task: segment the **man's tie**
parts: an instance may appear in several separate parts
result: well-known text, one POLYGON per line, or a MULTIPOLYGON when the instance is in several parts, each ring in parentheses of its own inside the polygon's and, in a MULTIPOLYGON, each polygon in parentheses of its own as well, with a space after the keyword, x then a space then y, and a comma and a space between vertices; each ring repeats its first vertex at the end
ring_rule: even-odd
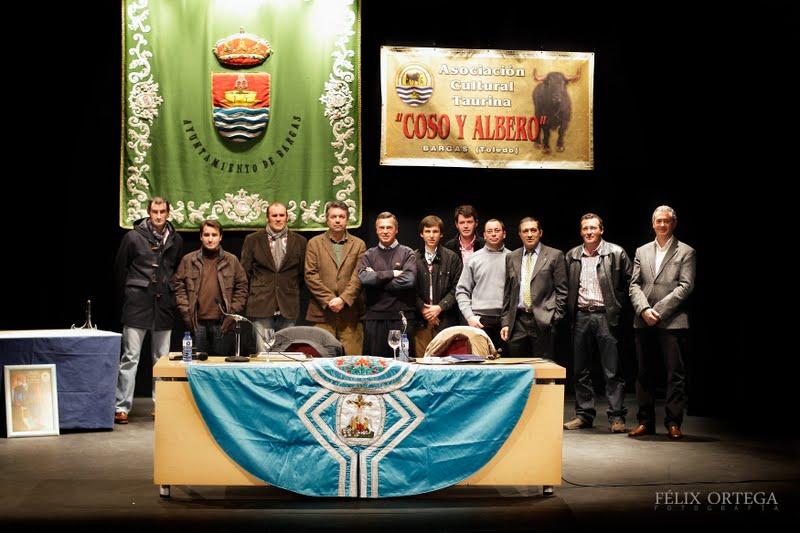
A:
POLYGON ((525 253, 525 264, 524 275, 522 280, 523 286, 523 303, 526 308, 532 308, 531 282, 533 266, 533 252, 531 251, 525 253))

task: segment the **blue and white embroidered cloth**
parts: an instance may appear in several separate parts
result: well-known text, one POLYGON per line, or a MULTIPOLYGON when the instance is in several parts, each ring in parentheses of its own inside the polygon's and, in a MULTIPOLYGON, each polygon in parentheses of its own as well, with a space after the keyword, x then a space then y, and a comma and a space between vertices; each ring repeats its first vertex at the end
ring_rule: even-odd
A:
POLYGON ((265 365, 188 365, 187 374, 194 399, 210 432, 222 449, 246 471, 270 484, 302 494, 315 496, 388 497, 419 494, 454 485, 475 473, 496 454, 516 424, 526 404, 533 381, 532 366, 445 366, 425 367, 387 359, 363 356, 316 359, 301 366, 289 362, 265 365))

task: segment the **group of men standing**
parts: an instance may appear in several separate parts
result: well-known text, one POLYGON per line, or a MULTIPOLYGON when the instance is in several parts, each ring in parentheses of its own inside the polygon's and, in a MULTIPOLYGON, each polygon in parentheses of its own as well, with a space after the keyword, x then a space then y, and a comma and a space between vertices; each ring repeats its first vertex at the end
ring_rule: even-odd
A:
POLYGON ((667 398, 665 423, 672 438, 678 438, 686 401, 684 360, 688 320, 684 303, 694 286, 694 250, 672 236, 678 217, 668 205, 656 208, 652 219, 656 240, 637 249, 633 264, 621 247, 603 240, 603 220, 591 212, 580 219, 581 244, 565 254, 542 243, 543 229, 540 220, 525 216, 517 227, 523 246, 512 252, 504 246, 506 235, 504 222, 492 218, 484 224, 483 238, 477 235, 478 215, 472 206, 458 206, 454 216, 458 235, 441 245, 445 224, 433 214, 422 219, 418 227, 423 246, 416 251, 398 242, 399 222, 393 213, 381 212, 375 220, 378 245, 367 250, 364 241, 347 232, 348 205, 337 201, 326 205, 326 232, 309 240, 287 229, 287 208, 278 202, 269 205, 267 227, 245 237, 241 261, 221 248, 222 228, 218 221, 206 220, 200 227, 201 248, 182 259, 173 278, 182 240, 168 221, 169 203, 156 196, 148 205, 148 218, 138 222, 123 240, 117 258, 117 273, 126 290, 123 311, 123 351, 117 390, 116 423, 127 423, 140 349, 147 330, 151 331, 153 362, 169 351, 172 309, 176 306, 188 330, 194 333, 198 348, 220 353, 228 351, 231 322, 225 315, 243 312, 253 321, 258 352, 265 349, 263 332, 293 326, 299 316, 301 275, 311 296, 305 320, 331 333, 342 343, 346 354, 393 355, 386 338, 390 330, 403 328, 412 340, 411 354, 422 355, 431 339, 443 329, 461 323, 483 330, 506 355, 553 358, 556 327, 566 318, 570 322, 575 369, 576 417, 563 425, 567 429, 591 428, 596 414, 591 372, 593 352, 598 352, 605 378, 610 432, 625 432, 624 380, 621 374, 616 332, 627 297, 633 304, 636 354, 639 366, 637 378, 638 426, 628 434, 633 437, 655 433, 654 393, 658 356, 667 367, 667 398))

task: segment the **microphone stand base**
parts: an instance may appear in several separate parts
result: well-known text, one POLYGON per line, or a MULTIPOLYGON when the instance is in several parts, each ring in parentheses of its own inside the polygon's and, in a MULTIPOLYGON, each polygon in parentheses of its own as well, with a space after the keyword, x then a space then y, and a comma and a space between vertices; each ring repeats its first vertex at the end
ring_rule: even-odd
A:
POLYGON ((224 358, 226 362, 245 363, 250 361, 250 357, 240 356, 229 356, 224 358))

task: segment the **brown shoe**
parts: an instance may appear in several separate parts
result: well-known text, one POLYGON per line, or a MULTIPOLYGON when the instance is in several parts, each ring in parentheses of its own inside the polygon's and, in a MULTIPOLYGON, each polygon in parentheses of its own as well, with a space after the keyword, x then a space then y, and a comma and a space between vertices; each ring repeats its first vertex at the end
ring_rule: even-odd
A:
POLYGON ((627 430, 626 429, 624 421, 620 420, 615 420, 609 425, 610 432, 615 433, 623 433, 627 430))
POLYGON ((628 433, 628 437, 639 437, 647 435, 651 435, 655 434, 655 429, 652 427, 643 424, 639 424, 638 426, 628 433))
POLYGON ((573 430, 587 428, 592 428, 592 423, 584 420, 578 417, 577 416, 563 425, 563 428, 569 430, 573 430))
POLYGON ((124 412, 116 412, 114 418, 114 423, 117 424, 128 424, 128 414, 124 412))
POLYGON ((676 440, 680 439, 684 436, 683 435, 680 429, 677 425, 671 425, 668 429, 668 435, 670 439, 676 440))

